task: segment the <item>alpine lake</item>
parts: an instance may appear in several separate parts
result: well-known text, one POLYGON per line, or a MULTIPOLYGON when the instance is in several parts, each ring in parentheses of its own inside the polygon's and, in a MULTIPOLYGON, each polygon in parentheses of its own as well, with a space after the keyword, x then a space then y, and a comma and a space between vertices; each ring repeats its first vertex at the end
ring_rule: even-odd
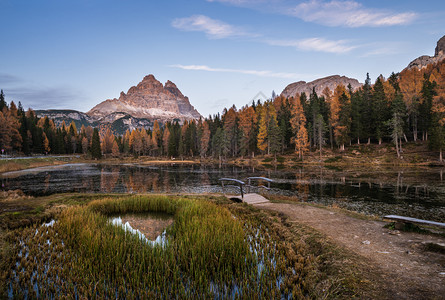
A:
POLYGON ((266 177, 272 179, 271 188, 265 196, 294 196, 300 201, 338 207, 370 215, 381 216, 388 214, 395 214, 434 221, 445 222, 445 168, 417 168, 346 169, 307 166, 290 170, 280 170, 273 167, 260 169, 233 166, 173 164, 149 165, 128 164, 124 165, 102 164, 70 164, 59 166, 37 168, 1 174, 2 190, 22 190, 26 195, 41 196, 59 193, 131 193, 204 194, 223 193, 219 178, 233 178, 247 182, 247 177, 266 177))

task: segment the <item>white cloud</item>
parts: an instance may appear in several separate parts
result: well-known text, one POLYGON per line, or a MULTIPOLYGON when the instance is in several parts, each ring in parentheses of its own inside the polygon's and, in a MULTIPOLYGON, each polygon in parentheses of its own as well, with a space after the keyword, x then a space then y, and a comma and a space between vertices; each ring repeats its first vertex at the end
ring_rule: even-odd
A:
POLYGON ((236 6, 244 6, 261 4, 271 2, 270 0, 206 0, 209 2, 218 2, 236 6))
POLYGON ((205 71, 212 72, 236 73, 241 74, 251 75, 265 77, 271 77, 280 78, 293 79, 302 77, 307 75, 303 74, 292 73, 280 72, 274 72, 266 70, 251 70, 241 69, 219 68, 215 68, 204 65, 186 65, 176 64, 169 67, 179 68, 185 70, 205 71))
POLYGON ((206 16, 200 15, 196 15, 186 18, 177 19, 172 22, 172 26, 178 29, 186 31, 198 31, 205 32, 209 38, 221 39, 239 36, 247 36, 254 41, 270 45, 277 46, 293 47, 299 50, 308 51, 315 51, 331 53, 346 53, 358 47, 356 46, 348 45, 348 42, 344 40, 329 40, 322 38, 309 38, 297 40, 287 40, 259 39, 260 34, 248 33, 239 29, 234 26, 221 21, 212 19, 206 16))
POLYGON ((296 48, 300 50, 309 51, 315 51, 333 53, 346 53, 358 47, 354 46, 347 45, 347 41, 343 40, 334 41, 321 38, 306 38, 308 39, 294 40, 270 40, 266 41, 267 44, 275 46, 279 46, 292 47, 296 48))
POLYGON ((393 12, 388 10, 367 8, 357 1, 351 0, 333 0, 329 1, 321 0, 294 1, 286 0, 206 0, 209 2, 217 2, 240 7, 245 7, 258 10, 269 13, 275 13, 294 16, 309 22, 330 26, 362 27, 366 26, 371 27, 389 26, 410 24, 419 16, 413 12, 393 12))
POLYGON ((180 30, 187 31, 193 31, 204 32, 210 38, 219 39, 231 37, 248 36, 253 36, 242 29, 237 27, 215 19, 202 15, 195 15, 185 18, 178 18, 172 21, 172 26, 180 30))
POLYGON ((311 1, 301 3, 294 7, 287 9, 287 14, 301 18, 305 21, 312 22, 324 25, 331 26, 361 27, 365 26, 376 27, 384 26, 403 25, 411 23, 417 16, 417 14, 412 12, 405 12, 397 13, 380 10, 366 8, 361 4, 355 1, 339 1, 335 0, 328 2, 317 0, 309 0, 311 1))

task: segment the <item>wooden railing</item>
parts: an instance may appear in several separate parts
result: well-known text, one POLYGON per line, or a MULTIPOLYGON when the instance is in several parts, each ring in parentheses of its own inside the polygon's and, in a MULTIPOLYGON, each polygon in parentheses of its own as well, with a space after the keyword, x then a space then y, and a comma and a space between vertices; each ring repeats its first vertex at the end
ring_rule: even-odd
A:
POLYGON ((248 177, 248 182, 247 186, 243 181, 237 179, 229 178, 220 178, 219 181, 221 182, 223 193, 225 193, 225 187, 234 187, 240 190, 241 198, 245 197, 244 196, 244 186, 248 187, 247 193, 250 193, 251 187, 255 187, 262 188, 266 190, 270 190, 270 183, 274 181, 273 180, 268 178, 262 177, 248 177), (253 181, 258 183, 263 182, 267 182, 267 186, 263 185, 252 185, 253 181), (225 184, 225 183, 229 183, 230 184, 225 184))
POLYGON ((244 182, 236 179, 230 178, 220 178, 219 181, 221 181, 223 193, 225 193, 224 190, 225 187, 234 187, 239 189, 242 199, 244 196, 243 186, 246 184, 244 182), (231 184, 227 185, 223 184, 226 182, 234 183, 237 185, 231 184))
POLYGON ((270 183, 274 181, 273 180, 268 178, 262 177, 248 177, 248 186, 247 184, 248 189, 248 193, 250 193, 250 188, 253 187, 254 187, 251 183, 253 181, 259 182, 263 181, 267 182, 267 186, 263 185, 258 185, 255 187, 261 188, 263 188, 268 191, 270 190, 270 183))

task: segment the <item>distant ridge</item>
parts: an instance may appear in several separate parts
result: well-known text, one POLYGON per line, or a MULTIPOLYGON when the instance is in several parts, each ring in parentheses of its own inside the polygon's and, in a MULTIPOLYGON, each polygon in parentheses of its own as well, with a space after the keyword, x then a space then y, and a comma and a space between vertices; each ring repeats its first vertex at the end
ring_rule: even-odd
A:
POLYGON ((310 82, 300 81, 290 84, 282 91, 281 95, 287 98, 291 97, 295 97, 300 94, 305 92, 308 97, 312 92, 314 88, 317 95, 322 95, 324 88, 329 88, 333 92, 335 88, 339 85, 343 85, 346 87, 350 84, 353 90, 360 88, 363 85, 356 79, 338 75, 333 75, 327 77, 321 78, 310 82))
POLYGON ((410 69, 414 68, 421 69, 426 68, 428 65, 432 64, 437 63, 445 59, 445 34, 443 37, 438 40, 435 50, 435 55, 433 56, 424 55, 417 58, 409 63, 407 67, 404 69, 410 69))

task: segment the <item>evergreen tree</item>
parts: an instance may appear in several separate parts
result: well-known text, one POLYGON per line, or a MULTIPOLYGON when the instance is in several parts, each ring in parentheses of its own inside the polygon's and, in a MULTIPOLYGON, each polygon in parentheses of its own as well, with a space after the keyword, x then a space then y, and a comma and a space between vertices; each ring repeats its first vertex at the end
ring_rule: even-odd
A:
POLYGON ((383 80, 384 80, 382 76, 379 76, 374 84, 372 96, 373 102, 373 115, 375 119, 375 130, 374 135, 378 140, 380 145, 383 137, 387 134, 387 123, 390 118, 388 101, 384 91, 383 80))
POLYGON ((99 133, 97 128, 94 128, 93 132, 91 148, 91 152, 92 158, 97 159, 101 159, 102 157, 102 156, 99 133))
POLYGON ((1 90, 0 93, 0 112, 3 112, 3 110, 6 106, 7 109, 7 104, 5 100, 5 96, 3 90, 1 90))
POLYGON ((267 110, 266 106, 262 106, 261 112, 259 120, 259 129, 257 137, 257 146, 259 150, 260 150, 263 154, 268 147, 267 138, 267 110))
POLYGON ((362 97, 363 93, 356 91, 351 94, 351 136, 352 138, 357 140, 357 144, 360 144, 360 138, 364 137, 364 129, 363 118, 364 120, 363 111, 363 99, 362 97))
POLYGON ((438 95, 436 90, 437 86, 436 82, 431 82, 425 78, 423 84, 421 92, 422 103, 419 106, 419 128, 422 132, 422 140, 428 140, 428 130, 432 124, 432 109, 433 97, 438 95))
POLYGON ((276 155, 281 149, 281 141, 282 139, 281 135, 281 131, 278 125, 278 123, 275 114, 272 114, 270 117, 268 129, 268 141, 270 152, 274 154, 275 159, 276 161, 276 155))
POLYGON ((368 138, 368 145, 375 131, 373 103, 372 100, 372 93, 371 80, 369 74, 367 72, 365 83, 361 91, 362 105, 362 109, 360 110, 361 120, 363 131, 363 137, 368 138))
POLYGON ((207 152, 209 147, 210 139, 210 132, 209 125, 207 121, 204 121, 202 124, 202 134, 200 144, 200 153, 201 157, 206 157, 207 152))
POLYGON ((350 107, 350 101, 348 95, 347 95, 343 86, 339 86, 336 90, 337 94, 339 94, 338 101, 339 108, 338 113, 338 118, 335 123, 335 131, 334 131, 337 144, 339 145, 341 150, 345 150, 345 144, 350 141, 350 128, 351 124, 350 107))

